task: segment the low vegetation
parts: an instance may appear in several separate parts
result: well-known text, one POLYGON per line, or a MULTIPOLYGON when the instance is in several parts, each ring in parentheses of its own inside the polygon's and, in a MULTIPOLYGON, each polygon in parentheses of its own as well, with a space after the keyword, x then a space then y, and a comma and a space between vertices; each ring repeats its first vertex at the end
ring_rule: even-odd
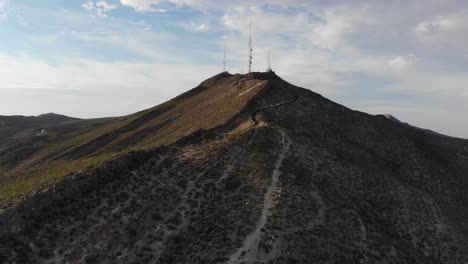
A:
POLYGON ((112 159, 130 151, 144 150, 164 145, 169 145, 181 138, 201 129, 209 129, 224 124, 242 110, 251 98, 261 90, 266 82, 262 80, 246 79, 240 80, 240 76, 222 76, 228 78, 219 78, 215 76, 190 91, 163 104, 134 114, 116 119, 91 128, 82 126, 76 129, 83 132, 79 134, 70 133, 66 135, 62 135, 35 150, 33 155, 9 168, 2 171, 5 175, 0 178, 0 204, 11 204, 19 197, 41 189, 69 174, 98 164, 105 161, 112 159))

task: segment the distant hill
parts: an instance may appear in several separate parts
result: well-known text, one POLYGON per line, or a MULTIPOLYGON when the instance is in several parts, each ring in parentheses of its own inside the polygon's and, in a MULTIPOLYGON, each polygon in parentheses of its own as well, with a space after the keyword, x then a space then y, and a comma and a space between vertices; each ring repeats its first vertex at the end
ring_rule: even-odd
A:
POLYGON ((294 86, 273 73, 230 74, 225 72, 210 78, 191 90, 165 103, 131 115, 96 123, 90 121, 64 122, 49 128, 45 134, 23 137, 2 145, 0 158, 4 163, 0 182, 0 263, 285 263, 468 263, 468 140, 446 137, 403 124, 393 117, 376 116, 348 109, 309 90, 294 86))
POLYGON ((76 120, 79 119, 56 114, 50 113, 37 116, 0 116, 0 142, 4 141, 9 137, 14 135, 26 129, 33 129, 31 128, 40 129, 58 125, 67 121, 76 120))
POLYGON ((395 122, 398 123, 402 123, 401 121, 392 115, 390 114, 383 114, 383 116, 390 120, 395 122))
POLYGON ((405 122, 401 122, 401 121, 390 114, 383 114, 382 116, 386 117, 388 119, 397 123, 399 123, 403 125, 415 128, 425 132, 431 134, 444 137, 450 137, 442 134, 429 129, 421 128, 417 127, 405 122))
POLYGON ((58 141, 65 140, 85 132, 97 126, 113 120, 115 118, 80 119, 52 113, 35 116, 0 116, 0 175, 4 174, 21 165, 43 149, 58 141))

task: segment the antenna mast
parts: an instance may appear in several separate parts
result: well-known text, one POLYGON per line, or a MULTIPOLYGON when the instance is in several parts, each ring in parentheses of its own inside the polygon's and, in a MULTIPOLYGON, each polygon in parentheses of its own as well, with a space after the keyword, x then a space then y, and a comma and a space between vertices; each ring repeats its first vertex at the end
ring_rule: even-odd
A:
POLYGON ((249 64, 248 69, 249 73, 251 73, 252 61, 252 54, 253 50, 252 45, 252 24, 250 21, 249 30, 249 64))
POLYGON ((223 72, 227 71, 226 70, 226 42, 224 42, 224 46, 223 61, 223 72))
POLYGON ((270 56, 270 52, 268 49, 268 58, 267 56, 268 62, 267 71, 272 71, 271 61, 270 56))

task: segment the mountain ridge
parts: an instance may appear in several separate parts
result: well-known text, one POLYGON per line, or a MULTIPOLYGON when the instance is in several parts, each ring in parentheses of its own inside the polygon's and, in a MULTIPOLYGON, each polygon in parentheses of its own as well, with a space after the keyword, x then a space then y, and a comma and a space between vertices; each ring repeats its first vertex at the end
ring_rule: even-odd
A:
MULTIPOLYGON (((13 198, 19 194, 32 191, 31 186, 37 187, 47 185, 69 173, 95 165, 133 150, 146 149, 164 144, 173 143, 178 139, 199 129, 209 128, 220 125, 238 113, 240 105, 245 104, 254 93, 261 89, 265 81, 253 79, 227 73, 221 73, 210 78, 193 89, 169 101, 152 108, 138 112, 134 114, 115 119, 80 130, 78 135, 74 133, 62 137, 49 144, 30 150, 26 156, 11 163, 12 158, 7 156, 5 162, 7 166, 6 174, 17 174, 31 181, 28 185, 10 194, 5 191, 0 193, 0 201, 13 198), (234 95, 235 90, 244 88, 252 82, 257 87, 240 96, 234 95), (243 78, 242 84, 235 84, 237 88, 232 90, 233 81, 236 82, 243 78), (207 90, 204 85, 210 84, 214 85, 213 89, 207 90), (198 115, 204 114, 203 119, 198 115)), ((4 182, 3 185, 8 188, 14 183, 4 182)), ((7 152, 11 147, 6 149, 7 152)))
MULTIPOLYGON (((34 261, 46 263, 259 263, 462 263, 468 260, 468 198, 465 194, 468 187, 468 140, 441 137, 376 116, 350 110, 311 91, 291 85, 272 73, 255 73, 248 75, 234 75, 223 73, 209 79, 190 91, 159 106, 100 126, 89 141, 74 145, 70 149, 94 142, 97 151, 121 145, 125 141, 102 140, 102 136, 116 131, 117 137, 130 138, 146 128, 170 122, 172 137, 146 148, 135 147, 96 166, 58 178, 55 183, 3 210, 0 217, 0 261, 23 263, 34 261)), ((165 137, 164 130, 157 129, 142 135, 136 142, 153 142, 153 137, 165 137)), ((75 159, 95 153, 87 150, 65 158, 75 159)))

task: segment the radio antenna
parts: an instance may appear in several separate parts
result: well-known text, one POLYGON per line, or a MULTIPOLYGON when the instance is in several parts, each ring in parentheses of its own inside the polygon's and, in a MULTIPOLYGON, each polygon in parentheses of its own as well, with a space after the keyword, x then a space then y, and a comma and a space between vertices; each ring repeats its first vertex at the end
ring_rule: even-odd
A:
POLYGON ((251 73, 252 63, 252 54, 253 50, 252 45, 252 24, 250 20, 249 31, 249 41, 248 39, 249 56, 248 69, 249 73, 251 73))
POLYGON ((226 41, 224 41, 224 45, 223 60, 223 72, 227 71, 226 70, 226 41))
POLYGON ((268 50, 268 55, 267 60, 268 62, 267 71, 271 71, 270 72, 272 71, 271 61, 270 54, 270 50, 268 50))

